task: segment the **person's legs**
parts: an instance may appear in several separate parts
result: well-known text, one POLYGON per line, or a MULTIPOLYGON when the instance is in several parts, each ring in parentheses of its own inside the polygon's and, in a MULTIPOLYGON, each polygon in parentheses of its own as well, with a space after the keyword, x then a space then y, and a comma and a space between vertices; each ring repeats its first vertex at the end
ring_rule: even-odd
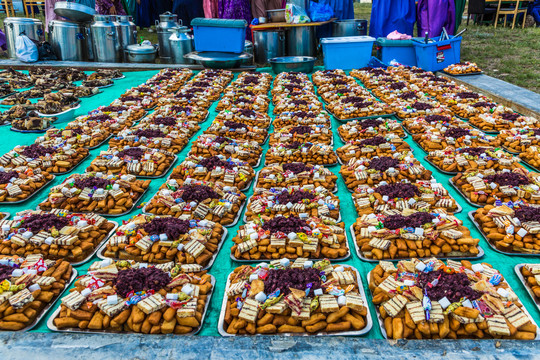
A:
POLYGON ((536 22, 536 25, 539 26, 540 24, 540 7, 536 7, 531 10, 531 14, 534 18, 536 22))

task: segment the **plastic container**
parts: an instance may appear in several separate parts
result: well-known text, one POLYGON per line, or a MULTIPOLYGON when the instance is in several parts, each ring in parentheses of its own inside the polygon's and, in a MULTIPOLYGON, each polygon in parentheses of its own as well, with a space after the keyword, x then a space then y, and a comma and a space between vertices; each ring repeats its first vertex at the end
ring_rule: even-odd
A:
MULTIPOLYGON (((381 37, 379 37, 376 42, 377 54, 377 58, 386 64, 390 64, 393 59, 403 65, 416 66, 417 64, 415 47, 412 39, 406 40, 393 40, 381 37)), ((424 39, 421 38, 415 38, 420 41, 424 39)))
POLYGON ((324 65, 327 70, 340 69, 348 70, 367 66, 370 59, 375 38, 368 36, 349 36, 345 37, 322 38, 320 41, 322 45, 324 57, 324 65))
POLYGON ((199 52, 211 51, 222 52, 242 53, 244 50, 247 23, 245 20, 223 19, 216 19, 194 18, 191 23, 194 34, 195 50, 199 52))
POLYGON ((421 42, 413 41, 415 49, 416 55, 417 66, 428 71, 440 71, 452 64, 460 62, 460 48, 462 37, 458 37, 447 40, 436 41, 425 44, 423 40, 421 42))

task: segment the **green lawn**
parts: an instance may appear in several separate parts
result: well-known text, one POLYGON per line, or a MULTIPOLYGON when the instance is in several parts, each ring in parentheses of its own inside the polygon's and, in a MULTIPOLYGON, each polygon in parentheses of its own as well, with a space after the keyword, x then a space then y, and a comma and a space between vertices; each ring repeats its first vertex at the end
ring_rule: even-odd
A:
MULTIPOLYGON (((471 21, 467 27, 465 20, 459 29, 468 28, 467 32, 464 33, 461 48, 461 60, 475 62, 488 75, 495 77, 536 92, 540 92, 540 28, 517 28, 513 29, 498 27, 473 25, 471 21)), ((355 17, 369 20, 371 12, 371 4, 365 4, 355 3, 355 17)))

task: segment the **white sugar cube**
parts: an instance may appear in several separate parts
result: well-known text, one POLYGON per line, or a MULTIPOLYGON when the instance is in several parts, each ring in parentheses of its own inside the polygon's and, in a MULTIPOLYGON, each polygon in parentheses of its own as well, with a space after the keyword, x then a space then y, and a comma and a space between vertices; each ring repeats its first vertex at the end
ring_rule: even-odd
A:
POLYGON ((450 302, 447 298, 448 297, 443 297, 443 298, 439 300, 439 303, 443 309, 445 309, 449 306, 450 306, 451 303, 450 302))

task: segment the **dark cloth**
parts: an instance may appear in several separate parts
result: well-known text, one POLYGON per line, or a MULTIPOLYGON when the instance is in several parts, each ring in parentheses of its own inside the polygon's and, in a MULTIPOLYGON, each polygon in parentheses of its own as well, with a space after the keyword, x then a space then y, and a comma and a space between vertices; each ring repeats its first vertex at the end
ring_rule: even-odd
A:
POLYGON ((394 30, 404 34, 413 35, 413 31, 416 15, 415 0, 373 0, 370 24, 369 35, 376 38, 379 37, 385 37, 394 30))
POLYGON ((464 11, 466 2, 466 0, 454 0, 455 2, 455 26, 454 30, 456 34, 460 25, 461 24, 464 11))
POLYGON ((424 37, 427 31, 430 38, 437 37, 442 33, 442 28, 444 27, 449 35, 454 34, 455 28, 455 7, 454 0, 419 0, 417 7, 417 21, 418 37, 424 37))
POLYGON ((154 24, 154 20, 151 13, 151 7, 150 2, 154 0, 140 0, 140 4, 138 4, 137 9, 136 25, 137 25, 142 28, 146 28, 149 27, 154 24))
POLYGON ((338 18, 338 20, 354 19, 354 15, 353 0, 327 0, 327 3, 333 8, 334 12, 334 17, 338 18))
POLYGON ((190 26, 191 22, 194 18, 200 17, 204 17, 204 12, 203 7, 202 0, 174 0, 172 8, 172 12, 177 15, 179 20, 182 20, 182 24, 186 26, 190 26))
POLYGON ((159 20, 159 15, 163 14, 167 12, 172 12, 172 4, 173 4, 171 0, 152 0, 151 4, 153 16, 154 18, 159 20))

